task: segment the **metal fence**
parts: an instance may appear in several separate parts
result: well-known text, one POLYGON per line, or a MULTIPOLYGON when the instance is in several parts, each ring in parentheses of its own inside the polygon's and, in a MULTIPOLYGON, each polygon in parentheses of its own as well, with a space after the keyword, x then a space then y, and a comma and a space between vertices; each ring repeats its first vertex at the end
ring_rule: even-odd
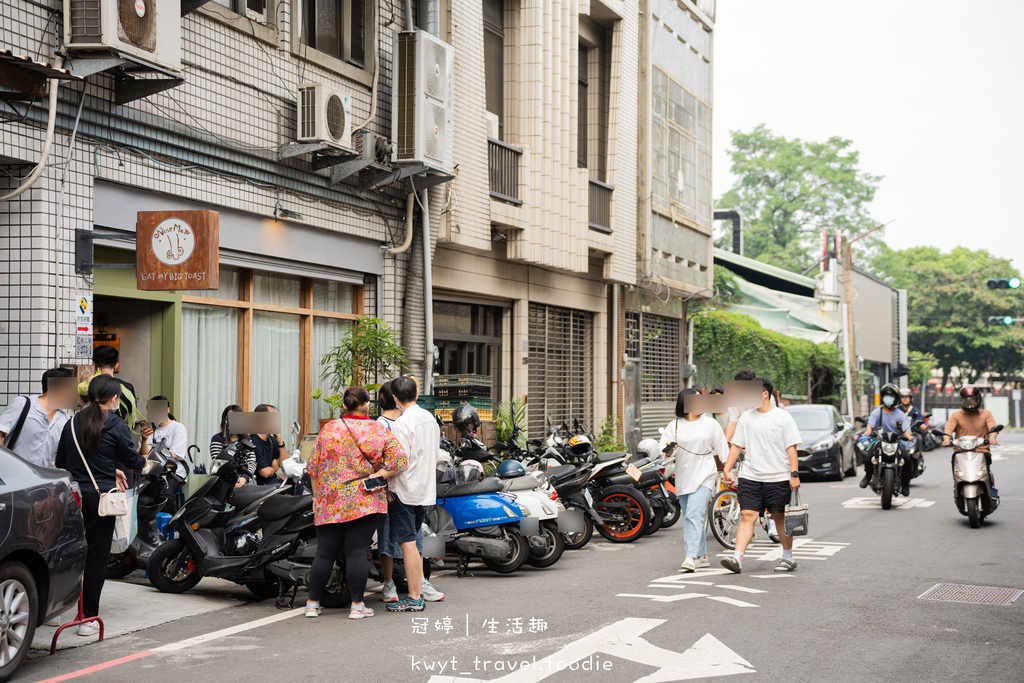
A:
POLYGON ((517 205, 521 205, 523 200, 519 197, 521 149, 492 138, 488 138, 490 195, 496 199, 517 205))
POLYGON ((589 183, 589 228, 608 233, 612 232, 611 209, 611 201, 614 188, 611 186, 590 178, 589 183))

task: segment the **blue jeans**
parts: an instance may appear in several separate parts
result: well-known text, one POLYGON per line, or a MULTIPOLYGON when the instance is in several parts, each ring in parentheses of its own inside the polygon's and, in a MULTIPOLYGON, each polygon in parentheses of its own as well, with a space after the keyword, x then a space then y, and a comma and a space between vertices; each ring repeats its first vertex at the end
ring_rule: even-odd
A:
POLYGON ((695 492, 688 494, 678 494, 678 499, 683 513, 684 548, 686 557, 697 558, 707 555, 706 532, 706 515, 707 507, 712 495, 712 490, 705 486, 700 486, 695 492))

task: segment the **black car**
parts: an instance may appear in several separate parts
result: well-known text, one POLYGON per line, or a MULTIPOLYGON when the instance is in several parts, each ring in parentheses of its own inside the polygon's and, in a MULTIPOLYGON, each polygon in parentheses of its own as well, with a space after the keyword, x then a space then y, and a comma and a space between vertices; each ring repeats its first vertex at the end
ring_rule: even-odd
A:
POLYGON ((77 485, 73 485, 69 474, 62 470, 35 466, 0 445, 0 682, 10 678, 28 653, 36 628, 47 620, 77 605, 86 557, 86 541, 77 485))
POLYGON ((853 429, 851 425, 845 422, 837 410, 829 405, 792 405, 785 408, 795 419, 803 442, 798 451, 799 472, 825 476, 830 479, 840 481, 847 475, 855 474, 856 467, 853 429))

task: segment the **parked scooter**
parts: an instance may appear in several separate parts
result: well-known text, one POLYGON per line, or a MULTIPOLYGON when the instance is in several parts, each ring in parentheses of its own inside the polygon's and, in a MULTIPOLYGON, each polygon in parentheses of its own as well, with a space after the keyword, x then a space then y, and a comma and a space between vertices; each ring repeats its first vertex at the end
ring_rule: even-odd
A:
POLYGON ((551 566, 560 559, 566 548, 566 541, 558 526, 558 517, 560 512, 565 512, 565 507, 558 499, 557 492, 551 487, 543 473, 536 471, 527 474, 522 464, 514 460, 505 460, 497 469, 498 478, 503 481, 505 492, 516 501, 524 518, 537 518, 541 547, 536 547, 531 536, 531 547, 527 563, 538 568, 551 566))
MULTIPOLYGON (((987 457, 976 449, 990 444, 987 434, 985 437, 963 436, 954 440, 953 468, 954 499, 960 513, 968 517, 970 528, 979 528, 984 519, 995 511, 999 503, 998 492, 994 489, 987 457)), ((1003 429, 1003 425, 996 425, 988 434, 998 433, 1003 429)))

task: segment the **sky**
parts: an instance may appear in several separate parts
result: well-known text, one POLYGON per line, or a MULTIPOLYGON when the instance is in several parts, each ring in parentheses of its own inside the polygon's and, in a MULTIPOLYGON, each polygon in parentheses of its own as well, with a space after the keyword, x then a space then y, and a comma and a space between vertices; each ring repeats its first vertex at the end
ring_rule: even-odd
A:
POLYGON ((920 246, 983 248, 1012 260, 1016 268, 1024 272, 1024 41, 1019 34, 1024 21, 1024 3, 1019 0, 899 0, 856 2, 826 0, 718 0, 714 39, 713 190, 717 198, 733 185, 727 153, 731 130, 747 131, 762 122, 774 133, 818 142, 836 135, 853 140, 863 171, 884 177, 869 209, 877 222, 895 221, 884 229, 886 242, 895 249, 920 246))

